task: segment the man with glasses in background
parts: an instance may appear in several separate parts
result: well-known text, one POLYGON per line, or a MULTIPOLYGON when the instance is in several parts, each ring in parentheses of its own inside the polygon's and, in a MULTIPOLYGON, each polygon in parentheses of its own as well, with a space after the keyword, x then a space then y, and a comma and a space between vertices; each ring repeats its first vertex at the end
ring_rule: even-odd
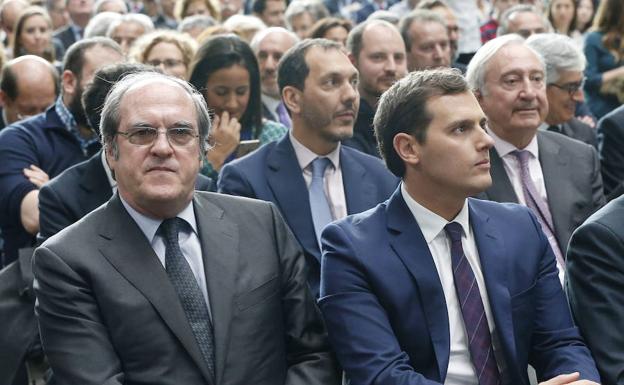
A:
POLYGON ((578 104, 584 102, 583 86, 584 82, 585 56, 572 39, 564 35, 552 33, 533 35, 527 40, 527 44, 538 52, 543 58, 546 65, 546 92, 548 103, 548 112, 540 128, 559 133, 597 147, 596 133, 594 129, 585 122, 575 117, 575 112, 578 104))

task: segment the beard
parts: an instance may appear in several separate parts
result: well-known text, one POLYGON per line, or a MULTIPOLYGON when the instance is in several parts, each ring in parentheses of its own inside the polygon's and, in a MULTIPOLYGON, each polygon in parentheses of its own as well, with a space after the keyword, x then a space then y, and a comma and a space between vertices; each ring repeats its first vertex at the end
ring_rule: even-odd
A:
POLYGON ((78 85, 76 92, 71 101, 68 107, 68 109, 71 113, 75 120, 78 126, 83 127, 90 127, 90 126, 83 108, 81 102, 83 91, 82 87, 78 85))

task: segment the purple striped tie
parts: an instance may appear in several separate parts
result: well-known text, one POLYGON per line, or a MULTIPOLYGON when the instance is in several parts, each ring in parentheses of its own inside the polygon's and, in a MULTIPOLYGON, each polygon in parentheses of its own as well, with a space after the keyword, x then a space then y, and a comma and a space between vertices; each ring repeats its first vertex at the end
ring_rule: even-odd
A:
POLYGON ((469 348, 478 379, 479 385, 496 385, 501 383, 500 377, 494 355, 490 332, 482 300, 474 273, 464 253, 461 241, 462 233, 462 226, 456 222, 452 222, 445 225, 445 230, 451 241, 451 255, 455 287, 460 305, 466 330, 468 336, 469 348))

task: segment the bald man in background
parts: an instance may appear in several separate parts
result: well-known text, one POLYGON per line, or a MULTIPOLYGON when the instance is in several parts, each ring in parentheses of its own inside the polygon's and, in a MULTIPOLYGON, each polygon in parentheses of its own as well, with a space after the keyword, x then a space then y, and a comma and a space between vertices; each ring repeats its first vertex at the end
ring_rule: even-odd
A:
POLYGON ((54 66, 41 57, 30 55, 25 55, 9 61, 3 69, 0 78, 0 98, 1 110, 0 129, 19 120, 44 112, 54 101, 58 93, 58 74, 54 66))

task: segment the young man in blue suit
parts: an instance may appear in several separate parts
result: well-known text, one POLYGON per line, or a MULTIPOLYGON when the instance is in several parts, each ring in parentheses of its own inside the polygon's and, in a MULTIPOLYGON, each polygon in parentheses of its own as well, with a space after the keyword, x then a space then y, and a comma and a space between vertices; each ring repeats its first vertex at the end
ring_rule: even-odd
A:
POLYGON ((320 231, 330 221, 366 210, 387 199, 399 181, 389 173, 379 159, 340 144, 341 140, 349 138, 353 135, 353 127, 359 107, 358 72, 340 46, 333 42, 321 39, 301 41, 286 53, 279 64, 278 81, 284 103, 291 113, 292 129, 282 140, 265 146, 253 153, 223 167, 218 184, 219 192, 271 201, 276 204, 304 250, 310 271, 308 280, 313 293, 318 296, 321 256, 319 243, 320 231), (314 177, 314 166, 320 162, 326 162, 318 178, 314 177))
POLYGON ((558 278, 554 255, 536 218, 526 207, 469 199, 491 185, 489 153, 494 141, 485 132, 486 119, 477 101, 459 72, 447 69, 411 73, 388 90, 381 98, 374 124, 382 155, 389 169, 403 181, 389 200, 370 210, 326 226, 322 236, 321 307, 333 346, 342 366, 354 385, 480 384, 528 384, 527 367, 530 363, 536 370, 538 379, 546 384, 589 384, 600 379, 590 353, 573 324, 558 278))

